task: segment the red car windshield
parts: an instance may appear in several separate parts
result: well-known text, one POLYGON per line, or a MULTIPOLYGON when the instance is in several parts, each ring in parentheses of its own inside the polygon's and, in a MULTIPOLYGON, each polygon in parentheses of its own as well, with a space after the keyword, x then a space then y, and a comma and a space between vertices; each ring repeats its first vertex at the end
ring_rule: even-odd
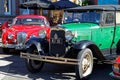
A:
POLYGON ((18 18, 14 19, 13 25, 45 25, 44 19, 36 18, 18 18))

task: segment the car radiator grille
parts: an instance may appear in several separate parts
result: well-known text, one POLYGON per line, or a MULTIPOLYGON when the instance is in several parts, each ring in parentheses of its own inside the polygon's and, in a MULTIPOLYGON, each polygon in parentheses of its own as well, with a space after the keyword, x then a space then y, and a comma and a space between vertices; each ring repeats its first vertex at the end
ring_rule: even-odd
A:
POLYGON ((17 35, 17 43, 20 44, 25 44, 27 35, 25 32, 19 32, 17 35))
POLYGON ((65 31, 63 29, 59 28, 53 28, 52 30, 51 28, 50 41, 50 46, 49 50, 51 55, 54 56, 58 56, 56 57, 63 56, 65 53, 65 49, 66 51, 65 46, 65 31))

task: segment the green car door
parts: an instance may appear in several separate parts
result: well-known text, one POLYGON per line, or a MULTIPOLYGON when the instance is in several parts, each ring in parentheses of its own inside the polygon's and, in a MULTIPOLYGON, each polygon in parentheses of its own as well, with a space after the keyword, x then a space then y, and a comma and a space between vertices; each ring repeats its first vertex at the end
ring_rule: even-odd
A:
POLYGON ((114 12, 108 12, 104 13, 104 21, 103 25, 96 29, 92 29, 92 41, 94 41, 101 50, 109 49, 111 46, 113 41, 114 29, 115 26, 114 21, 115 21, 114 18, 114 12))

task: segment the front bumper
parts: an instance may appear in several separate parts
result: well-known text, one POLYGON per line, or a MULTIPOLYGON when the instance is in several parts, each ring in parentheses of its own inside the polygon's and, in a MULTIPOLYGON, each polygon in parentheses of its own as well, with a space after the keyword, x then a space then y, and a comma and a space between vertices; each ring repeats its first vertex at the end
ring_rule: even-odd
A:
POLYGON ((20 44, 2 44, 1 42, 0 47, 5 48, 13 48, 17 50, 24 50, 28 47, 26 45, 20 44))
POLYGON ((46 62, 50 63, 63 64, 74 65, 78 65, 78 60, 77 59, 65 58, 60 57, 48 56, 38 55, 26 53, 21 52, 20 57, 22 58, 34 60, 46 62))

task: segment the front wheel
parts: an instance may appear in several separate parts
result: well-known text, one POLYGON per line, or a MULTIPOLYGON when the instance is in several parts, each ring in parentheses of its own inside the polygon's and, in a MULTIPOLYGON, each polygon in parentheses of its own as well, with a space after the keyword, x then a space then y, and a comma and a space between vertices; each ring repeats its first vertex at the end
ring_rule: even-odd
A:
POLYGON ((84 49, 79 52, 77 57, 78 61, 78 65, 76 67, 76 77, 78 80, 83 79, 89 78, 87 77, 92 73, 93 67, 93 58, 92 51, 90 49, 86 48, 87 49, 84 49))
MULTIPOLYGON (((44 64, 44 62, 30 59, 26 59, 26 64, 27 68, 31 73, 35 73, 39 72, 42 68, 44 64)), ((34 47, 30 47, 27 52, 27 53, 31 54, 35 54, 38 55, 39 54, 36 48, 34 47)))

